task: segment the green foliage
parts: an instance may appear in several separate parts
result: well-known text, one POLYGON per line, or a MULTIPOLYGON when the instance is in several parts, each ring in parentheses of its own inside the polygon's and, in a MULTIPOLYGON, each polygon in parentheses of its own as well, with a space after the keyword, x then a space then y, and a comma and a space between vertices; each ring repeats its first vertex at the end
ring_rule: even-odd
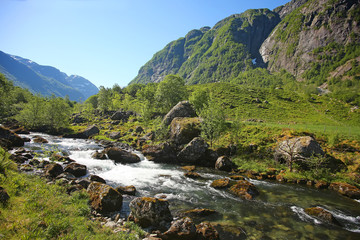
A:
POLYGON ((204 120, 201 123, 201 133, 202 137, 203 137, 210 142, 210 146, 212 147, 213 143, 213 141, 221 135, 225 129, 225 114, 221 106, 215 99, 211 98, 208 102, 203 108, 200 113, 200 117, 204 120))
POLYGON ((98 107, 98 95, 94 95, 90 97, 85 101, 85 104, 90 104, 93 109, 97 109, 98 107))
POLYGON ((179 102, 186 99, 188 95, 187 89, 186 89, 184 80, 180 77, 175 75, 167 75, 163 81, 159 83, 156 91, 155 98, 160 111, 163 113, 167 112, 174 106, 179 102))
POLYGON ((46 101, 38 95, 36 96, 32 96, 28 103, 26 104, 16 117, 16 119, 20 122, 25 126, 31 129, 34 129, 44 125, 46 117, 44 113, 44 109, 46 108, 46 101))
POLYGON ((111 90, 111 89, 100 86, 99 93, 97 94, 98 98, 98 109, 102 111, 107 111, 111 109, 112 107, 111 90))
POLYGON ((189 99, 190 103, 194 106, 195 110, 198 114, 201 112, 204 107, 208 102, 210 98, 210 95, 207 89, 199 89, 195 91, 194 91, 190 97, 189 99))
POLYGON ((16 164, 12 161, 9 159, 9 155, 4 149, 0 147, 0 174, 3 174, 1 175, 6 176, 7 172, 10 170, 16 170, 16 164))

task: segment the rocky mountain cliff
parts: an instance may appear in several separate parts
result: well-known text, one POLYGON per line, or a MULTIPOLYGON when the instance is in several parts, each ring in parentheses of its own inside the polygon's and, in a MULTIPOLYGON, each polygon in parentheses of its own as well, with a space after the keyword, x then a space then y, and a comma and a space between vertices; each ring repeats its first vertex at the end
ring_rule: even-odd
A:
MULTIPOLYGON (((170 43, 163 49, 155 54, 152 59, 143 66, 136 77, 131 83, 137 83, 160 82, 167 74, 177 74, 185 79, 188 84, 204 83, 222 81, 228 81, 237 77, 241 72, 254 68, 268 68, 272 73, 284 69, 294 75, 298 80, 311 79, 314 83, 323 84, 320 79, 326 79, 330 72, 334 71, 342 65, 347 64, 341 69, 348 69, 349 61, 359 56, 359 22, 360 11, 359 0, 294 0, 282 6, 278 7, 271 11, 267 9, 248 10, 241 14, 235 14, 218 22, 213 28, 207 27, 191 31, 184 37, 170 43)), ((344 75, 350 73, 345 71, 344 75)))
POLYGON ((71 100, 85 100, 98 92, 98 88, 88 80, 79 76, 73 75, 69 76, 54 67, 40 65, 28 59, 26 59, 16 56, 10 55, 0 51, 0 72, 4 74, 9 80, 13 81, 15 85, 28 89, 34 93, 39 93, 46 96, 49 96, 53 94, 60 97, 65 97, 67 94, 71 100))

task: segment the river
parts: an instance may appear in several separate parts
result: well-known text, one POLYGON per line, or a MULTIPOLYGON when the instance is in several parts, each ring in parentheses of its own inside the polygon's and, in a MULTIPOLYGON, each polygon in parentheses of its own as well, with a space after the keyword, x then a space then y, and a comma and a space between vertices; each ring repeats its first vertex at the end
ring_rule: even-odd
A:
MULTIPOLYGON (((89 174, 95 174, 103 178, 113 187, 133 185, 137 188, 137 196, 145 196, 166 198, 169 202, 173 215, 179 212, 195 208, 202 208, 215 209, 217 213, 205 219, 215 225, 220 226, 227 231, 233 231, 234 235, 227 235, 224 239, 350 239, 360 239, 360 202, 340 195, 330 190, 319 190, 315 188, 301 185, 278 183, 274 181, 268 181, 248 180, 256 186, 260 193, 254 200, 243 200, 236 197, 225 190, 218 190, 210 187, 211 181, 228 176, 226 173, 206 168, 197 168, 197 172, 204 178, 200 180, 196 180, 184 177, 184 171, 179 166, 167 164, 159 164, 148 161, 140 152, 134 152, 141 157, 141 162, 127 165, 117 164, 110 160, 100 160, 92 159, 91 155, 96 150, 102 150, 102 147, 91 140, 71 139, 66 139, 38 133, 23 136, 32 138, 36 135, 40 135, 50 142, 46 144, 26 143, 25 148, 40 152, 44 150, 58 149, 67 152, 70 158, 79 163, 87 166, 89 174), (319 206, 331 212, 340 223, 341 227, 324 223, 306 214, 304 208, 319 206)), ((128 203, 132 197, 124 197, 123 212, 128 213, 128 203)))

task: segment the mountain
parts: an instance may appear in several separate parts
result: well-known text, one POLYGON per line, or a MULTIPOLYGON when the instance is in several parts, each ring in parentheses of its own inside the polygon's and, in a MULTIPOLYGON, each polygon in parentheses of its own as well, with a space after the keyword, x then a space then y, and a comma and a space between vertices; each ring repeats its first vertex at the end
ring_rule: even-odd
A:
POLYGON ((359 25, 360 11, 359 0, 294 0, 284 5, 276 8, 272 11, 268 9, 251 9, 240 14, 236 14, 222 20, 213 27, 205 27, 198 30, 192 30, 184 37, 169 43, 165 48, 154 54, 153 58, 140 68, 138 75, 130 83, 137 83, 160 82, 167 74, 177 74, 185 79, 188 84, 229 81, 237 77, 245 71, 257 68, 267 69, 271 72, 277 72, 283 69, 295 76, 297 80, 308 80, 319 85, 332 76, 347 76, 360 71, 356 67, 358 62, 360 41, 359 25))
POLYGON ((33 93, 39 93, 46 96, 51 96, 52 94, 61 97, 69 96, 70 100, 85 100, 92 95, 96 94, 98 92, 98 88, 88 80, 79 76, 73 75, 70 76, 53 67, 40 65, 28 59, 16 56, 10 55, 0 51, 0 72, 4 74, 9 80, 13 81, 15 85, 28 89, 33 93))

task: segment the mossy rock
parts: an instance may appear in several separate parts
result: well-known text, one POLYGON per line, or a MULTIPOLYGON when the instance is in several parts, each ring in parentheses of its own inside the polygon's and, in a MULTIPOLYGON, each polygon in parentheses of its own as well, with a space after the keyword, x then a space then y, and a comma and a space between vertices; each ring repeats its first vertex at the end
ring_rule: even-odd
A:
POLYGON ((251 183, 245 180, 240 180, 234 185, 230 187, 230 192, 244 199, 249 200, 253 199, 253 198, 259 194, 259 193, 256 187, 251 183))
POLYGON ((199 136, 201 132, 200 125, 200 119, 198 118, 189 118, 185 117, 183 118, 177 117, 172 120, 170 127, 170 139, 175 143, 179 145, 188 143, 194 138, 199 136))
POLYGON ((231 187, 234 183, 235 182, 233 182, 228 178, 222 178, 224 179, 219 179, 215 180, 211 183, 211 187, 218 189, 222 189, 231 187))

